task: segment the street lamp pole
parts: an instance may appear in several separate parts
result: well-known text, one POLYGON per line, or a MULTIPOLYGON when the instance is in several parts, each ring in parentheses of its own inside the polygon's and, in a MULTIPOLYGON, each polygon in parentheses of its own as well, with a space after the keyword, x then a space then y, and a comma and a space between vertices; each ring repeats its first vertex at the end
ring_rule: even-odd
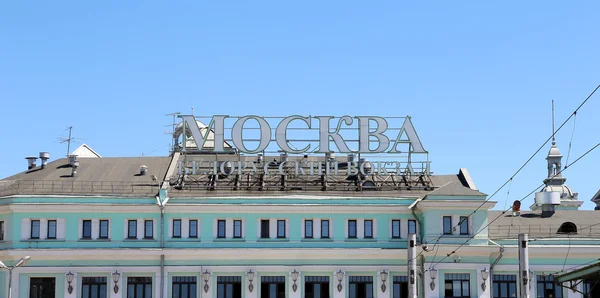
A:
POLYGON ((16 268, 27 264, 31 257, 30 256, 26 256, 22 258, 13 266, 11 267, 6 266, 4 263, 0 261, 0 268, 5 269, 7 269, 9 273, 8 292, 8 298, 12 298, 12 270, 16 268))

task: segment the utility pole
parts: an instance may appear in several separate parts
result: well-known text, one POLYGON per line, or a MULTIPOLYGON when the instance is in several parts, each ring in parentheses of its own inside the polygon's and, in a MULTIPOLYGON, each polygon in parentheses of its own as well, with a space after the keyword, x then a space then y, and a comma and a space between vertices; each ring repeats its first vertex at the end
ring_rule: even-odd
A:
POLYGON ((520 290, 521 298, 530 298, 530 286, 531 278, 529 272, 529 266, 528 243, 528 234, 520 234, 518 235, 519 263, 520 290))
POLYGON ((416 262, 416 234, 409 234, 408 239, 408 247, 407 251, 408 255, 408 273, 409 277, 408 286, 408 298, 417 298, 417 282, 416 273, 417 269, 416 262))

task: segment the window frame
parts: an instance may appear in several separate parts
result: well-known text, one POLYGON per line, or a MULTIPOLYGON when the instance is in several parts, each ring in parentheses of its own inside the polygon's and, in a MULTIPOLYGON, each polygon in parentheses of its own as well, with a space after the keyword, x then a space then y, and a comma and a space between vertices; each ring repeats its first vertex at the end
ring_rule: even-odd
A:
POLYGON ((109 238, 110 222, 108 219, 101 219, 103 220, 99 220, 99 226, 98 235, 98 239, 107 239, 109 238), (106 236, 103 236, 102 229, 103 231, 103 222, 107 223, 106 224, 106 236))
POLYGON ((55 219, 51 220, 48 220, 47 223, 47 235, 46 239, 57 239, 57 220, 55 219), (50 233, 51 229, 51 223, 55 224, 53 229, 54 235, 51 237, 50 233))
POLYGON ((357 239, 358 237, 357 224, 357 220, 355 219, 349 219, 347 224, 348 226, 348 238, 351 239, 357 239), (351 233, 351 223, 353 224, 353 229, 354 227, 353 233, 351 233))
POLYGON ((237 220, 233 220, 233 238, 239 239, 242 238, 243 234, 243 224, 241 219, 235 219, 237 220), (239 225, 239 231, 237 231, 238 223, 239 225))
POLYGON ((34 219, 36 220, 31 220, 30 225, 30 239, 40 239, 41 229, 41 221, 38 219, 34 219), (34 237, 34 223, 37 223, 37 237, 34 237))
POLYGON ((154 228, 154 221, 152 220, 144 220, 144 239, 154 239, 154 232, 153 234, 154 228), (148 223, 150 223, 150 229, 148 229, 148 223), (149 232, 151 233, 149 237, 148 235, 148 231, 149 232))
POLYGON ((4 239, 5 228, 4 221, 0 221, 0 241, 3 241, 4 239))
POLYGON ((391 238, 394 239, 401 239, 401 220, 399 219, 392 219, 391 226, 391 238), (397 223, 397 233, 394 232, 396 232, 395 227, 395 223, 397 223))
POLYGON ((82 220, 82 230, 81 239, 92 239, 92 220, 86 219, 87 220, 82 220), (86 236, 86 223, 89 223, 89 236, 86 236))
POLYGON ((468 273, 445 273, 444 280, 444 297, 465 298, 471 298, 471 275, 468 273), (454 296, 454 282, 457 281, 460 283, 460 288, 461 296, 454 296), (452 295, 446 295, 448 284, 451 284, 452 295), (463 276, 463 275, 467 276, 467 279, 458 278, 463 276), (467 283, 467 287, 463 287, 465 282, 467 283), (467 290, 467 294, 465 296, 465 289, 467 290))
POLYGON ((492 277, 492 284, 491 293, 492 297, 505 298, 511 298, 511 285, 514 285, 514 293, 518 293, 517 289, 518 287, 516 274, 494 274, 492 277), (502 295, 502 291, 503 285, 506 285, 506 295, 502 295))
POLYGON ((188 296, 192 296, 197 297, 196 292, 198 288, 198 280, 196 276, 173 276, 171 282, 171 292, 173 297, 183 297, 182 293, 182 289, 184 285, 188 287, 188 296), (180 295, 174 295, 177 291, 180 295), (174 290, 178 287, 178 291, 174 290), (192 295, 190 294, 195 293, 192 295))
POLYGON ((263 298, 271 298, 270 292, 272 284, 276 290, 275 294, 275 298, 285 298, 287 290, 286 287, 286 280, 285 276, 261 276, 260 283, 260 290, 261 288, 260 297, 263 298))
POLYGON ((277 222, 277 231, 276 231, 278 240, 279 239, 285 239, 286 237, 286 220, 284 219, 278 219, 277 222), (279 225, 282 224, 283 224, 283 226, 279 225))
POLYGON ((305 219, 304 222, 304 238, 307 239, 313 239, 314 237, 314 221, 311 219, 305 219), (310 228, 308 228, 308 224, 310 223, 310 228), (308 232, 309 230, 310 232, 310 233, 308 232))
POLYGON ((348 298, 363 297, 369 297, 373 298, 377 297, 377 289, 374 281, 372 276, 349 276, 348 283, 348 298), (354 285, 356 291, 354 294, 352 291, 354 285), (368 292, 370 285, 371 293, 368 292), (365 293, 361 293, 362 290, 365 293))
POLYGON ((373 228, 374 221, 371 219, 367 219, 363 221, 363 238, 368 239, 373 239, 374 237, 374 226, 373 228), (370 225, 368 229, 367 228, 367 223, 371 224, 370 225), (368 236, 367 234, 367 230, 369 234, 368 236))
POLYGON ((180 219, 173 219, 172 222, 172 238, 182 238, 182 220, 180 219), (178 224, 178 231, 176 228, 176 221, 178 224), (178 233, 178 235, 176 235, 176 230, 178 233))
POLYGON ((321 219, 320 225, 321 227, 321 234, 320 238, 323 239, 330 239, 330 220, 328 219, 321 219), (326 223, 327 223, 327 228, 325 229, 323 228, 323 224, 326 223), (326 232, 326 235, 324 235, 324 232, 326 232))
POLYGON ((408 221, 407 228, 408 234, 417 234, 417 221, 414 219, 409 219, 408 221), (411 233, 411 224, 413 224, 414 228, 414 233, 411 233))
POLYGON ((226 220, 219 219, 218 221, 217 219, 217 238, 223 239, 226 238, 226 220), (221 231, 221 222, 223 227, 221 231))
POLYGON ((138 235, 137 228, 137 220, 128 220, 127 229, 127 239, 137 239, 138 235), (132 231, 132 227, 131 224, 134 223, 134 228, 132 231), (133 236, 132 234, 133 231, 133 236))
POLYGON ((452 235, 452 216, 443 216, 442 219, 442 234, 445 235, 452 235), (449 223, 448 230, 447 232, 446 219, 449 219, 449 223))
POLYGON ((146 297, 146 293, 147 285, 150 285, 150 296, 152 297, 153 293, 152 292, 153 288, 154 280, 151 276, 128 276, 126 280, 126 288, 124 289, 126 297, 129 297, 129 284, 134 285, 133 290, 134 288, 134 297, 139 297, 141 296, 136 295, 139 288, 137 285, 143 285, 142 289, 142 293, 141 297, 146 297), (135 282, 130 282, 130 281, 134 281, 135 282))
POLYGON ((270 220, 268 219, 261 219, 260 224, 260 238, 263 239, 269 239, 270 237, 270 220))
POLYGON ((107 295, 110 295, 110 290, 108 286, 108 278, 104 276, 83 276, 81 280, 81 293, 82 298, 85 292, 84 287, 87 286, 88 297, 92 297, 93 290, 92 286, 96 285, 96 291, 97 297, 101 297, 101 288, 104 287, 104 290, 107 295))
POLYGON ((460 235, 469 235, 469 217, 467 216, 460 216, 459 219, 459 225, 460 235), (463 231, 463 228, 467 229, 465 230, 467 231, 463 231))
POLYGON ((188 223, 188 237, 191 238, 198 238, 198 220, 196 219, 190 219, 188 223), (193 229, 192 227, 192 223, 195 223, 195 227, 193 229), (193 230, 193 235, 192 233, 193 230))

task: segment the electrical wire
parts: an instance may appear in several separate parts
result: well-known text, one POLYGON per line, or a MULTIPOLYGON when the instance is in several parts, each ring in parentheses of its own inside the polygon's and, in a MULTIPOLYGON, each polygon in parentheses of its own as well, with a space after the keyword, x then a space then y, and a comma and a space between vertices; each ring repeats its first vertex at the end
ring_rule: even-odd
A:
POLYGON ((569 233, 568 235, 568 249, 564 260, 563 267, 561 271, 564 271, 569 254, 571 247, 571 239, 569 233))
MULTIPOLYGON (((471 236, 463 243, 439 261, 431 265, 429 269, 425 271, 428 271, 434 266, 441 263, 446 259, 457 252, 457 251, 464 246, 471 240, 487 228, 499 218, 505 214, 510 208, 502 212, 491 221, 483 227, 476 233, 471 236)), ((579 157, 574 161, 570 164, 566 166, 563 170, 560 170, 555 174, 548 179, 556 178, 555 177, 562 174, 562 172, 566 170, 579 161, 595 149, 600 146, 600 143, 598 143, 579 157)), ((542 184, 536 187, 536 188, 518 201, 522 201, 524 200, 534 193, 539 189, 545 185, 543 182, 542 184)))
MULTIPOLYGON (((572 117, 574 117, 577 113, 587 102, 595 93, 600 88, 599 84, 582 102, 566 120, 560 125, 556 131, 553 131, 552 135, 540 146, 514 174, 491 195, 485 200, 473 211, 459 222, 456 226, 452 227, 453 230, 460 226, 462 223, 473 215, 495 196, 497 194, 508 184, 512 182, 513 178, 515 178, 523 169, 546 145, 555 136, 556 132, 560 131, 572 117)), ((442 234, 434 241, 437 242, 446 235, 442 234)))
POLYGON ((576 111, 574 116, 573 123, 573 129, 569 143, 568 147, 568 151, 565 164, 568 164, 568 162, 571 150, 572 143, 575 131, 576 125, 576 111))

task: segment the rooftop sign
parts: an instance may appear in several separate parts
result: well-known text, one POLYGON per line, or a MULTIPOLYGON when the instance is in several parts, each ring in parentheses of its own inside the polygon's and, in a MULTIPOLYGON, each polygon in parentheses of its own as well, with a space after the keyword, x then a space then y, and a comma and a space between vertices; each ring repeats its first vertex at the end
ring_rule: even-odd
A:
POLYGON ((277 145, 279 151, 291 154, 324 153, 396 154, 427 153, 418 137, 410 117, 344 116, 340 117, 328 116, 302 116, 296 115, 284 117, 237 116, 217 115, 209 117, 188 115, 179 115, 186 129, 181 129, 173 135, 176 139, 183 135, 181 143, 182 151, 193 150, 188 144, 189 137, 193 137, 195 150, 212 152, 226 152, 231 146, 241 153, 253 154, 265 152, 277 145))

